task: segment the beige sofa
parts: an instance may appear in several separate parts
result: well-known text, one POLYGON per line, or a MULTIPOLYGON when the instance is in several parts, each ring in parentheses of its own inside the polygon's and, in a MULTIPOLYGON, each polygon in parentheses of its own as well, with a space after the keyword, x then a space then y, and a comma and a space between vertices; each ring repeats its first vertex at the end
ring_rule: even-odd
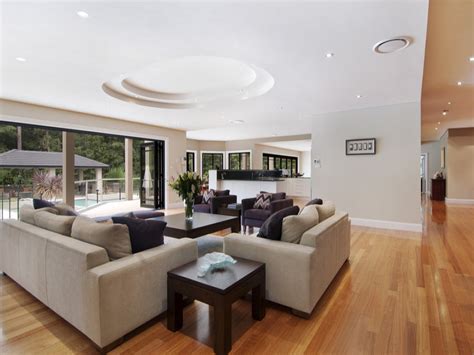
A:
POLYGON ((303 233, 300 243, 296 244, 260 238, 255 235, 249 235, 234 234, 227 236, 224 240, 224 252, 230 255, 262 262, 266 264, 266 296, 268 300, 293 308, 295 314, 304 317, 309 317, 314 307, 341 267, 349 257, 350 249, 350 220, 347 213, 341 212, 336 213, 303 233))
POLYGON ((20 221, 10 220, 0 222, 0 269, 42 302, 86 335, 101 348, 104 348, 167 309, 167 271, 198 258, 196 241, 186 238, 181 239, 165 238, 164 245, 112 261, 108 257, 105 249, 20 221))

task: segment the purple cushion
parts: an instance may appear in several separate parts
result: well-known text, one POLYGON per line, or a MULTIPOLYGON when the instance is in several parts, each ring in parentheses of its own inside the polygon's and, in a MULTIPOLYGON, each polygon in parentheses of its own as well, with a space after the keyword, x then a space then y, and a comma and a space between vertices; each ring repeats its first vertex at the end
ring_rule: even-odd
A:
POLYGON ((194 207, 194 212, 209 213, 210 213, 210 208, 211 208, 210 204, 195 204, 194 207))
POLYGON ((45 200, 39 199, 33 199, 33 205, 34 209, 38 209, 48 207, 54 207, 54 203, 45 200))
MULTIPOLYGON (((279 192, 275 193, 271 193, 272 197, 272 201, 284 199, 286 198, 286 193, 284 192, 279 192)), ((268 193, 264 191, 260 191, 260 193, 268 193)))
POLYGON ((162 221, 152 220, 147 220, 135 218, 123 217, 112 217, 114 224, 124 224, 128 226, 132 250, 132 253, 136 253, 165 244, 164 243, 164 238, 163 233, 167 223, 162 221))
POLYGON ((293 207, 288 207, 278 211, 273 214, 265 221, 261 227, 257 236, 263 238, 275 240, 281 240, 282 226, 283 217, 284 218, 290 215, 298 215, 299 211, 299 206, 291 206, 293 207))
POLYGON ((230 190, 220 190, 222 191, 218 191, 214 192, 216 193, 216 196, 229 196, 230 194, 230 190))
POLYGON ((164 213, 156 210, 141 210, 137 211, 134 211, 133 214, 135 218, 144 219, 146 219, 160 217, 164 216, 164 213))
POLYGON ((267 209, 250 209, 245 211, 244 216, 246 218, 261 220, 265 220, 271 215, 271 211, 267 209))

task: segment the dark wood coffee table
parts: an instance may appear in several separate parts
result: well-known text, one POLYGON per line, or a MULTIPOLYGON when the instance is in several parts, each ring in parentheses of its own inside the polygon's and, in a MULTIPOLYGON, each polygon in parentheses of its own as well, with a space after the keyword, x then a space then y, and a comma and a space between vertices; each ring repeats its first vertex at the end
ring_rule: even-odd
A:
POLYGON ((236 233, 240 232, 241 225, 240 224, 240 218, 235 216, 230 216, 202 213, 194 213, 193 219, 189 221, 185 219, 185 213, 177 214, 154 218, 153 219, 167 222, 167 225, 164 231, 164 235, 176 238, 182 238, 186 237, 191 238, 196 238, 201 236, 219 231, 224 229, 231 228, 232 232, 236 233))
POLYGON ((183 322, 183 296, 206 303, 214 307, 214 327, 215 339, 214 350, 216 354, 226 354, 230 351, 232 346, 231 331, 232 303, 252 290, 252 317, 257 320, 262 320, 265 315, 265 264, 236 257, 237 263, 221 271, 216 271, 209 273, 204 277, 197 277, 199 263, 202 262, 202 258, 168 272, 168 279, 167 283, 168 297, 167 324, 169 330, 176 331, 182 328, 183 322))

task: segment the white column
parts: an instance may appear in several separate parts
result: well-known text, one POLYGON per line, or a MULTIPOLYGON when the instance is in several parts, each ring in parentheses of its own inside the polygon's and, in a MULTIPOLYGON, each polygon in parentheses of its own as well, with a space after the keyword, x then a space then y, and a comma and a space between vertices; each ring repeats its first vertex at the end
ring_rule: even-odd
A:
POLYGON ((133 200, 133 139, 125 138, 125 192, 127 200, 133 200))
POLYGON ((63 202, 74 208, 74 175, 75 161, 74 163, 75 155, 75 144, 74 133, 68 132, 63 132, 62 137, 62 150, 63 162, 62 160, 63 168, 62 166, 63 174, 63 202))
POLYGON ((83 169, 79 169, 79 180, 82 181, 84 180, 84 173, 83 169))
POLYGON ((48 170, 48 175, 52 177, 56 176, 56 170, 55 168, 51 168, 49 169, 48 170))
POLYGON ((99 194, 101 194, 103 191, 103 187, 102 172, 102 168, 96 168, 95 170, 96 174, 97 188, 99 190, 99 194))

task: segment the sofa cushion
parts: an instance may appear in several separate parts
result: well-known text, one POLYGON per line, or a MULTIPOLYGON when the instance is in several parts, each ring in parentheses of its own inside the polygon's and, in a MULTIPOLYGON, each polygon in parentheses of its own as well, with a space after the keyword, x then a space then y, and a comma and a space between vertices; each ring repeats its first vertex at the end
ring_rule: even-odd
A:
POLYGON ((210 204, 195 204, 194 207, 194 212, 206 213, 210 213, 210 208, 211 208, 210 204))
POLYGON ((299 243, 304 232, 305 232, 314 226, 319 222, 319 215, 317 209, 315 205, 309 205, 302 209, 299 215, 291 215, 284 218, 282 224, 282 229, 281 240, 287 242, 294 243, 298 244, 299 243))
POLYGON ((113 223, 127 225, 129 231, 132 253, 136 253, 162 245, 164 242, 164 238, 163 233, 167 223, 162 221, 152 220, 147 220, 135 218, 123 217, 112 217, 113 223))
POLYGON ((218 197, 225 196, 229 196, 230 194, 230 190, 222 190, 218 191, 215 191, 215 195, 218 197))
MULTIPOLYGON (((286 199, 286 192, 278 192, 276 193, 271 193, 272 197, 272 201, 284 199, 286 199)), ((260 191, 260 193, 267 193, 269 192, 264 191, 260 191)))
POLYGON ((304 206, 315 205, 321 205, 323 204, 323 200, 319 198, 315 198, 311 200, 304 206))
POLYGON ((285 217, 292 215, 297 215, 299 211, 299 206, 293 206, 291 207, 285 208, 278 211, 273 214, 264 222, 257 235, 258 237, 275 240, 280 240, 282 232, 282 222, 285 217))
POLYGON ((67 236, 70 236, 73 223, 76 217, 74 216, 61 216, 56 213, 43 210, 41 211, 36 211, 34 215, 35 225, 41 228, 60 234, 67 236))
POLYGON ((271 214, 271 211, 267 209, 249 209, 244 212, 244 217, 246 218, 259 220, 263 221, 267 219, 271 214))
POLYGON ((203 197, 202 201, 204 204, 208 204, 210 203, 210 199, 215 196, 215 190, 213 189, 209 189, 211 190, 206 191, 203 193, 203 197))
POLYGON ((58 212, 58 215, 67 216, 78 216, 79 214, 70 206, 66 204, 61 202, 62 203, 55 204, 54 207, 58 212))
POLYGON ((57 214, 57 210, 53 208, 49 207, 47 207, 35 210, 33 206, 31 205, 22 205, 19 212, 19 217, 20 221, 33 225, 35 225, 34 215, 38 212, 45 211, 57 214))
POLYGON ((93 219, 83 216, 78 216, 74 222, 72 228, 71 237, 82 241, 102 247, 106 250, 109 257, 112 260, 118 259, 132 254, 132 250, 129 232, 127 225, 119 224, 98 223, 93 219))
POLYGON ((272 194, 268 193, 259 193, 261 194, 257 194, 257 196, 255 202, 253 206, 254 209, 268 209, 270 208, 270 204, 272 200, 272 194))
POLYGON ((315 205, 317 208, 319 215, 319 222, 321 222, 334 215, 335 213, 335 205, 334 203, 330 201, 326 201, 324 204, 320 205, 315 205))
POLYGON ((33 199, 33 205, 34 209, 39 209, 47 207, 54 207, 54 203, 51 202, 46 200, 38 199, 33 199))

